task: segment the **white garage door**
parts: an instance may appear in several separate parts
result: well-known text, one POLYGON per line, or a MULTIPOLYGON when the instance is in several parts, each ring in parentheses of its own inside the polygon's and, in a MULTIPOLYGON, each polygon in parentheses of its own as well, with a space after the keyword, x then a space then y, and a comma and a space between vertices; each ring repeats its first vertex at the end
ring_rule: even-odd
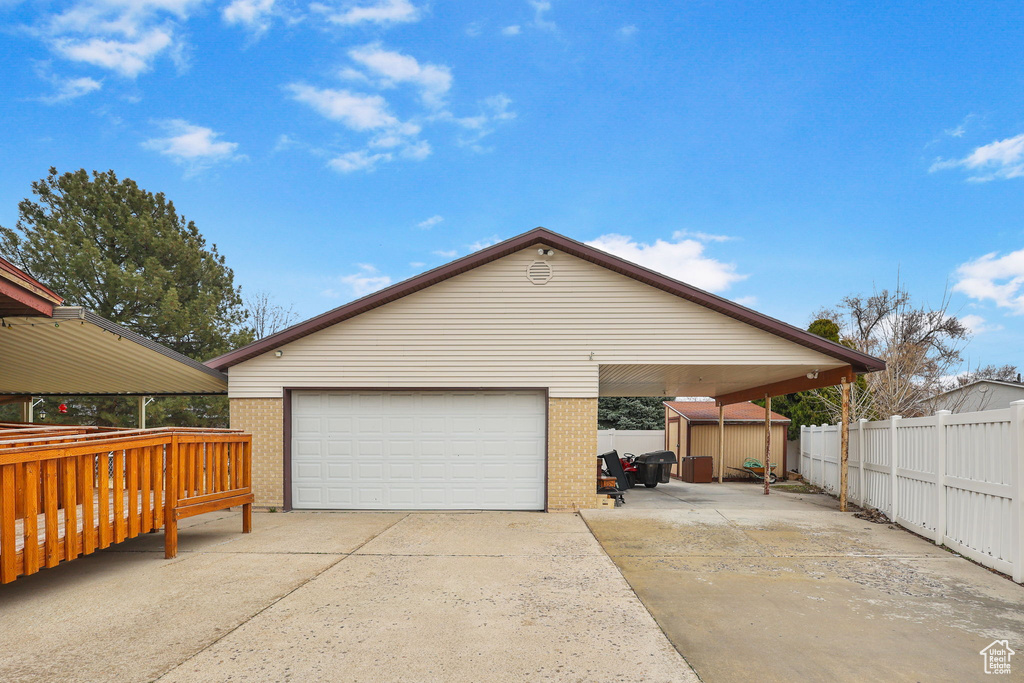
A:
POLYGON ((539 510, 544 508, 545 474, 545 399, 539 392, 436 391, 313 391, 293 393, 291 461, 293 509, 458 509, 539 510))

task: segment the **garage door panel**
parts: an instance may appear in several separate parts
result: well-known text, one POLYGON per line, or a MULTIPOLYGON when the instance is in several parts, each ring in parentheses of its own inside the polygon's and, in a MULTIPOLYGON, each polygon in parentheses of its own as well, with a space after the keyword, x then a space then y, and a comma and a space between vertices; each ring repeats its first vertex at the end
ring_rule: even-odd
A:
POLYGON ((391 391, 324 391, 293 393, 292 442, 293 507, 304 508, 389 509, 543 509, 545 470, 545 401, 542 393, 530 391, 497 392, 391 391))
POLYGON ((327 462, 327 478, 332 482, 347 482, 353 478, 353 466, 349 463, 339 463, 327 462))
POLYGON ((327 490, 327 502, 329 506, 344 508, 352 507, 353 499, 351 488, 346 487, 341 488, 337 487, 329 487, 327 490))

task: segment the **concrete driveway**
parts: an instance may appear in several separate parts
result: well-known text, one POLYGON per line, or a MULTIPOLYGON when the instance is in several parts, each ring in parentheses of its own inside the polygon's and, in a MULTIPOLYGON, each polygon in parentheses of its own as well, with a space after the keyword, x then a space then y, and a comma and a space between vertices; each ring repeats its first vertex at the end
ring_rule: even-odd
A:
POLYGON ((528 513, 300 513, 256 514, 253 534, 241 536, 238 512, 195 517, 180 531, 180 555, 172 561, 162 559, 162 534, 151 534, 0 587, 0 680, 5 681, 481 681, 697 681, 691 669, 675 650, 577 514, 528 513))
MULTIPOLYGON (((980 650, 996 639, 1008 639, 1011 649, 1024 653, 1024 588, 895 527, 870 523, 839 511, 833 498, 776 492, 766 498, 756 484, 685 484, 674 482, 651 490, 635 489, 626 494, 627 506, 615 510, 583 512, 584 519, 663 629, 704 682, 765 681, 965 681, 986 679, 980 650)), ((1014 680, 1024 680, 1024 654, 1013 665, 1014 680)))

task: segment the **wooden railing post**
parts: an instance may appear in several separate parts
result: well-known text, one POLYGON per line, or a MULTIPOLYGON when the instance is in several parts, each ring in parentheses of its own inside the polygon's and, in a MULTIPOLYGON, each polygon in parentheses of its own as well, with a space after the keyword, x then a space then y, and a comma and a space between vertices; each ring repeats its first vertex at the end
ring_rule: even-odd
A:
POLYGON ((165 502, 165 559, 171 559, 176 556, 178 540, 177 533, 177 519, 175 514, 178 500, 179 452, 178 437, 172 435, 166 447, 165 502))
MULTIPOLYGON (((240 460, 242 465, 242 476, 245 488, 251 490, 251 436, 243 436, 243 440, 237 444, 239 447, 240 460)), ((247 503, 243 505, 243 533, 250 533, 252 528, 252 503, 247 503)))

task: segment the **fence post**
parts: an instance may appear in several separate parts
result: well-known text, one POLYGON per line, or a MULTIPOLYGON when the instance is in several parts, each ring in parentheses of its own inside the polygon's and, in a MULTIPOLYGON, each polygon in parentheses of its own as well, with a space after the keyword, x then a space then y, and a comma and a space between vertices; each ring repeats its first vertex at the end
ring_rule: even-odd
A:
POLYGON ((899 423, 902 417, 898 415, 893 415, 890 419, 890 472, 891 480, 890 497, 891 521, 896 522, 898 508, 897 504, 898 488, 898 431, 899 423))
POLYGON ((946 435, 946 425, 947 417, 952 413, 948 410, 940 410, 935 412, 936 424, 936 483, 935 506, 935 534, 934 541, 936 545, 943 545, 946 531, 946 482, 947 460, 946 435))
MULTIPOLYGON (((824 444, 821 438, 812 438, 811 474, 812 482, 816 485, 820 485, 820 481, 816 475, 818 471, 818 467, 816 463, 816 456, 820 457, 824 444)), ((812 425, 811 430, 813 436, 817 430, 817 434, 822 434, 816 425, 812 425)))
POLYGON ((1011 478, 1014 494, 1012 506, 1011 530, 1013 542, 1015 546, 1012 550, 1012 580, 1018 583, 1024 583, 1024 432, 1024 399, 1010 403, 1011 428, 1010 433, 1011 459, 1011 478))
POLYGON ((858 503, 863 509, 866 505, 865 476, 864 472, 865 458, 865 442, 864 425, 869 421, 865 418, 860 418, 858 422, 858 439, 859 461, 859 468, 858 503))

